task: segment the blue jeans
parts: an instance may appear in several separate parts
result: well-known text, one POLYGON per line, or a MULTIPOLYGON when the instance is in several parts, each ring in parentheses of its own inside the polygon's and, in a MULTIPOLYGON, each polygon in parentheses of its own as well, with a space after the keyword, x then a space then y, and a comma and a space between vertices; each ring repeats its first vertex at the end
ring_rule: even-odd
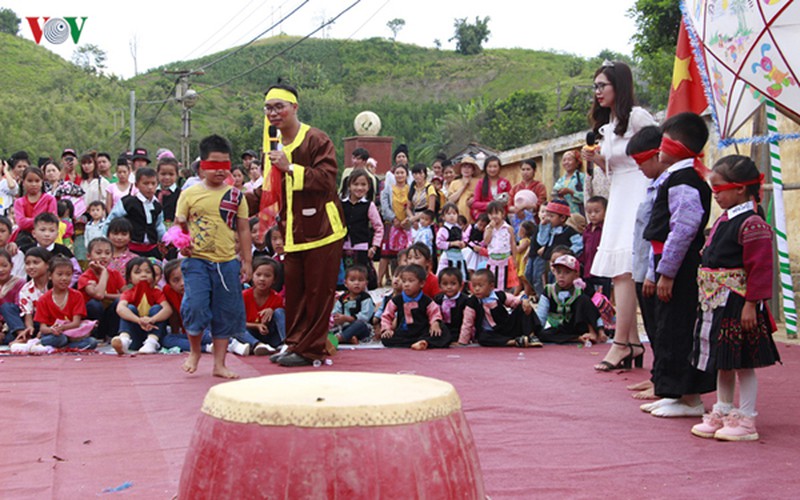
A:
POLYGON ((244 333, 234 335, 233 338, 241 342, 249 344, 253 346, 260 342, 276 347, 283 343, 286 337, 285 320, 285 309, 280 308, 274 310, 272 318, 268 325, 269 331, 267 335, 260 334, 258 330, 249 328, 244 331, 244 333))
POLYGON ((87 319, 93 320, 97 320, 98 324, 94 331, 93 336, 100 339, 108 337, 113 337, 119 329, 119 317, 116 312, 117 305, 119 300, 115 299, 107 308, 102 301, 95 299, 91 299, 86 303, 87 319))
MULTIPOLYGON (((119 323, 119 333, 129 333, 131 340, 130 350, 137 350, 141 348, 148 335, 158 335, 159 341, 164 337, 166 330, 166 320, 156 323, 157 328, 148 332, 144 331, 139 324, 120 318, 119 323)), ((157 304, 151 307, 148 312, 148 316, 152 317, 162 310, 162 306, 157 304)), ((137 316, 139 316, 138 308, 130 303, 127 308, 137 316)))
POLYGON ((218 263, 196 258, 182 259, 181 268, 184 278, 185 290, 181 306, 181 315, 186 332, 190 335, 198 335, 210 326, 213 338, 228 338, 246 330, 245 314, 240 277, 240 263, 236 260, 218 263))
POLYGON ((370 336, 370 330, 368 324, 361 320, 357 320, 342 329, 341 334, 342 342, 347 343, 354 337, 358 338, 360 340, 364 340, 370 336))
POLYGON ((542 257, 537 256, 532 259, 529 259, 525 270, 525 277, 532 286, 538 297, 541 297, 544 291, 543 277, 546 269, 546 262, 542 257))
MULTIPOLYGON (((188 352, 191 350, 188 336, 180 334, 168 333, 163 338, 160 343, 163 348, 169 349, 175 347, 179 347, 181 351, 188 352)), ((201 345, 211 344, 213 340, 210 331, 206 330, 202 335, 201 341, 201 345)))
POLYGON ((0 305, 0 312, 8 328, 8 332, 4 339, 4 344, 8 344, 14 340, 18 332, 25 329, 25 325, 21 316, 21 312, 17 304, 13 303, 4 303, 0 305))
POLYGON ((86 350, 94 350, 97 346, 97 340, 93 337, 90 336, 79 339, 72 339, 63 334, 61 335, 46 334, 41 337, 40 341, 42 345, 49 346, 56 348, 66 348, 86 350))

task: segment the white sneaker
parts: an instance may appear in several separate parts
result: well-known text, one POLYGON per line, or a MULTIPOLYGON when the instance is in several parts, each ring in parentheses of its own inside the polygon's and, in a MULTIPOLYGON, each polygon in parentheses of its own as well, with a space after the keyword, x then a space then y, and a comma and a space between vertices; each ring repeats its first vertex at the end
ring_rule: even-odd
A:
POLYGON ((248 344, 240 342, 232 337, 228 347, 229 352, 236 354, 240 356, 247 356, 250 354, 251 346, 248 344))
POLYGON ((207 353, 213 353, 213 343, 210 343, 203 346, 202 350, 207 353))
POLYGON ((45 346, 41 344, 35 344, 30 347, 30 353, 38 355, 45 354, 51 354, 55 349, 51 346, 45 346))
POLYGON ((276 349, 269 345, 264 343, 258 343, 253 350, 253 354, 256 356, 265 356, 276 352, 276 349))
POLYGON ((651 403, 647 403, 640 405, 640 410, 645 412, 650 413, 654 410, 662 406, 677 403, 679 399, 667 398, 663 398, 651 403))
POLYGON ((26 354, 30 353, 31 346, 27 343, 15 343, 10 345, 10 353, 15 354, 26 354))
POLYGON ((111 344, 114 349, 118 355, 122 355, 127 354, 131 343, 131 338, 126 335, 118 335, 112 338, 111 344))
POLYGON ((157 340, 151 338, 147 338, 138 352, 140 354, 154 354, 158 353, 160 349, 160 345, 157 340))

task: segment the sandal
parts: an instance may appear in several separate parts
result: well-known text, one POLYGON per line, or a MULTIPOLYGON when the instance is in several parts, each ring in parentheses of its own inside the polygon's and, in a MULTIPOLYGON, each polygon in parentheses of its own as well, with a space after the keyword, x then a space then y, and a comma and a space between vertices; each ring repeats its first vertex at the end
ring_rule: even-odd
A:
POLYGON ((631 355, 633 362, 633 366, 637 368, 643 368, 643 363, 644 355, 647 349, 641 343, 635 344, 637 343, 630 343, 629 346, 631 346, 631 355), (633 348, 641 348, 642 352, 639 354, 634 356, 633 348))
POLYGON ((517 337, 515 340, 515 345, 518 347, 522 347, 522 348, 530 346, 529 345, 529 340, 528 336, 522 335, 524 336, 517 337))
POLYGON ((594 369, 599 372, 606 372, 623 369, 630 369, 633 358, 633 347, 629 344, 613 341, 613 344, 629 348, 631 352, 623 358, 615 365, 603 359, 599 364, 595 365, 594 369))

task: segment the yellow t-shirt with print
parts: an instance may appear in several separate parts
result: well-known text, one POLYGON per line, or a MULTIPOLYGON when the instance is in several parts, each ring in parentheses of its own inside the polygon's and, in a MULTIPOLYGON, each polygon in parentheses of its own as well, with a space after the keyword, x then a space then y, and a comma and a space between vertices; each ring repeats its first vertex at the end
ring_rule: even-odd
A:
POLYGON ((244 193, 225 184, 218 189, 210 189, 203 183, 198 183, 183 191, 179 198, 176 210, 176 217, 185 216, 192 240, 192 257, 203 259, 214 262, 227 262, 236 259, 236 233, 234 229, 241 219, 248 220, 248 208, 244 200, 244 193))

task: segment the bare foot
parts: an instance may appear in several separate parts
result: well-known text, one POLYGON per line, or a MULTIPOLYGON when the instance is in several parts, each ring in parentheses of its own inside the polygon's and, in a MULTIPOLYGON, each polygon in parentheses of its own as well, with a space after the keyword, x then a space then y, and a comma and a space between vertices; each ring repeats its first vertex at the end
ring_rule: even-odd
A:
POLYGON ((652 380, 648 379, 641 382, 627 386, 626 389, 632 391, 641 391, 653 388, 652 380))
POLYGON ((215 366, 212 372, 212 376, 228 379, 236 379, 240 376, 226 367, 227 366, 221 365, 223 366, 215 366))
POLYGON ((603 332, 605 331, 599 331, 597 335, 596 336, 596 340, 592 342, 596 344, 606 343, 608 340, 608 336, 603 332))
POLYGON ((358 345, 360 341, 359 340, 356 336, 352 337, 351 338, 349 341, 350 344, 354 345, 358 345))
POLYGON ((594 342, 595 337, 591 334, 589 333, 585 333, 578 337, 578 341, 585 344, 588 341, 594 342))
POLYGON ((654 392, 654 388, 650 386, 650 388, 637 392, 632 395, 633 398, 639 400, 653 400, 658 399, 654 392))
POLYGON ((411 349, 414 350, 426 350, 428 347, 428 342, 424 340, 422 340, 412 344, 411 349))
POLYGON ((186 372, 190 374, 196 372, 198 365, 200 357, 200 353, 190 353, 189 355, 182 365, 182 369, 186 372))

